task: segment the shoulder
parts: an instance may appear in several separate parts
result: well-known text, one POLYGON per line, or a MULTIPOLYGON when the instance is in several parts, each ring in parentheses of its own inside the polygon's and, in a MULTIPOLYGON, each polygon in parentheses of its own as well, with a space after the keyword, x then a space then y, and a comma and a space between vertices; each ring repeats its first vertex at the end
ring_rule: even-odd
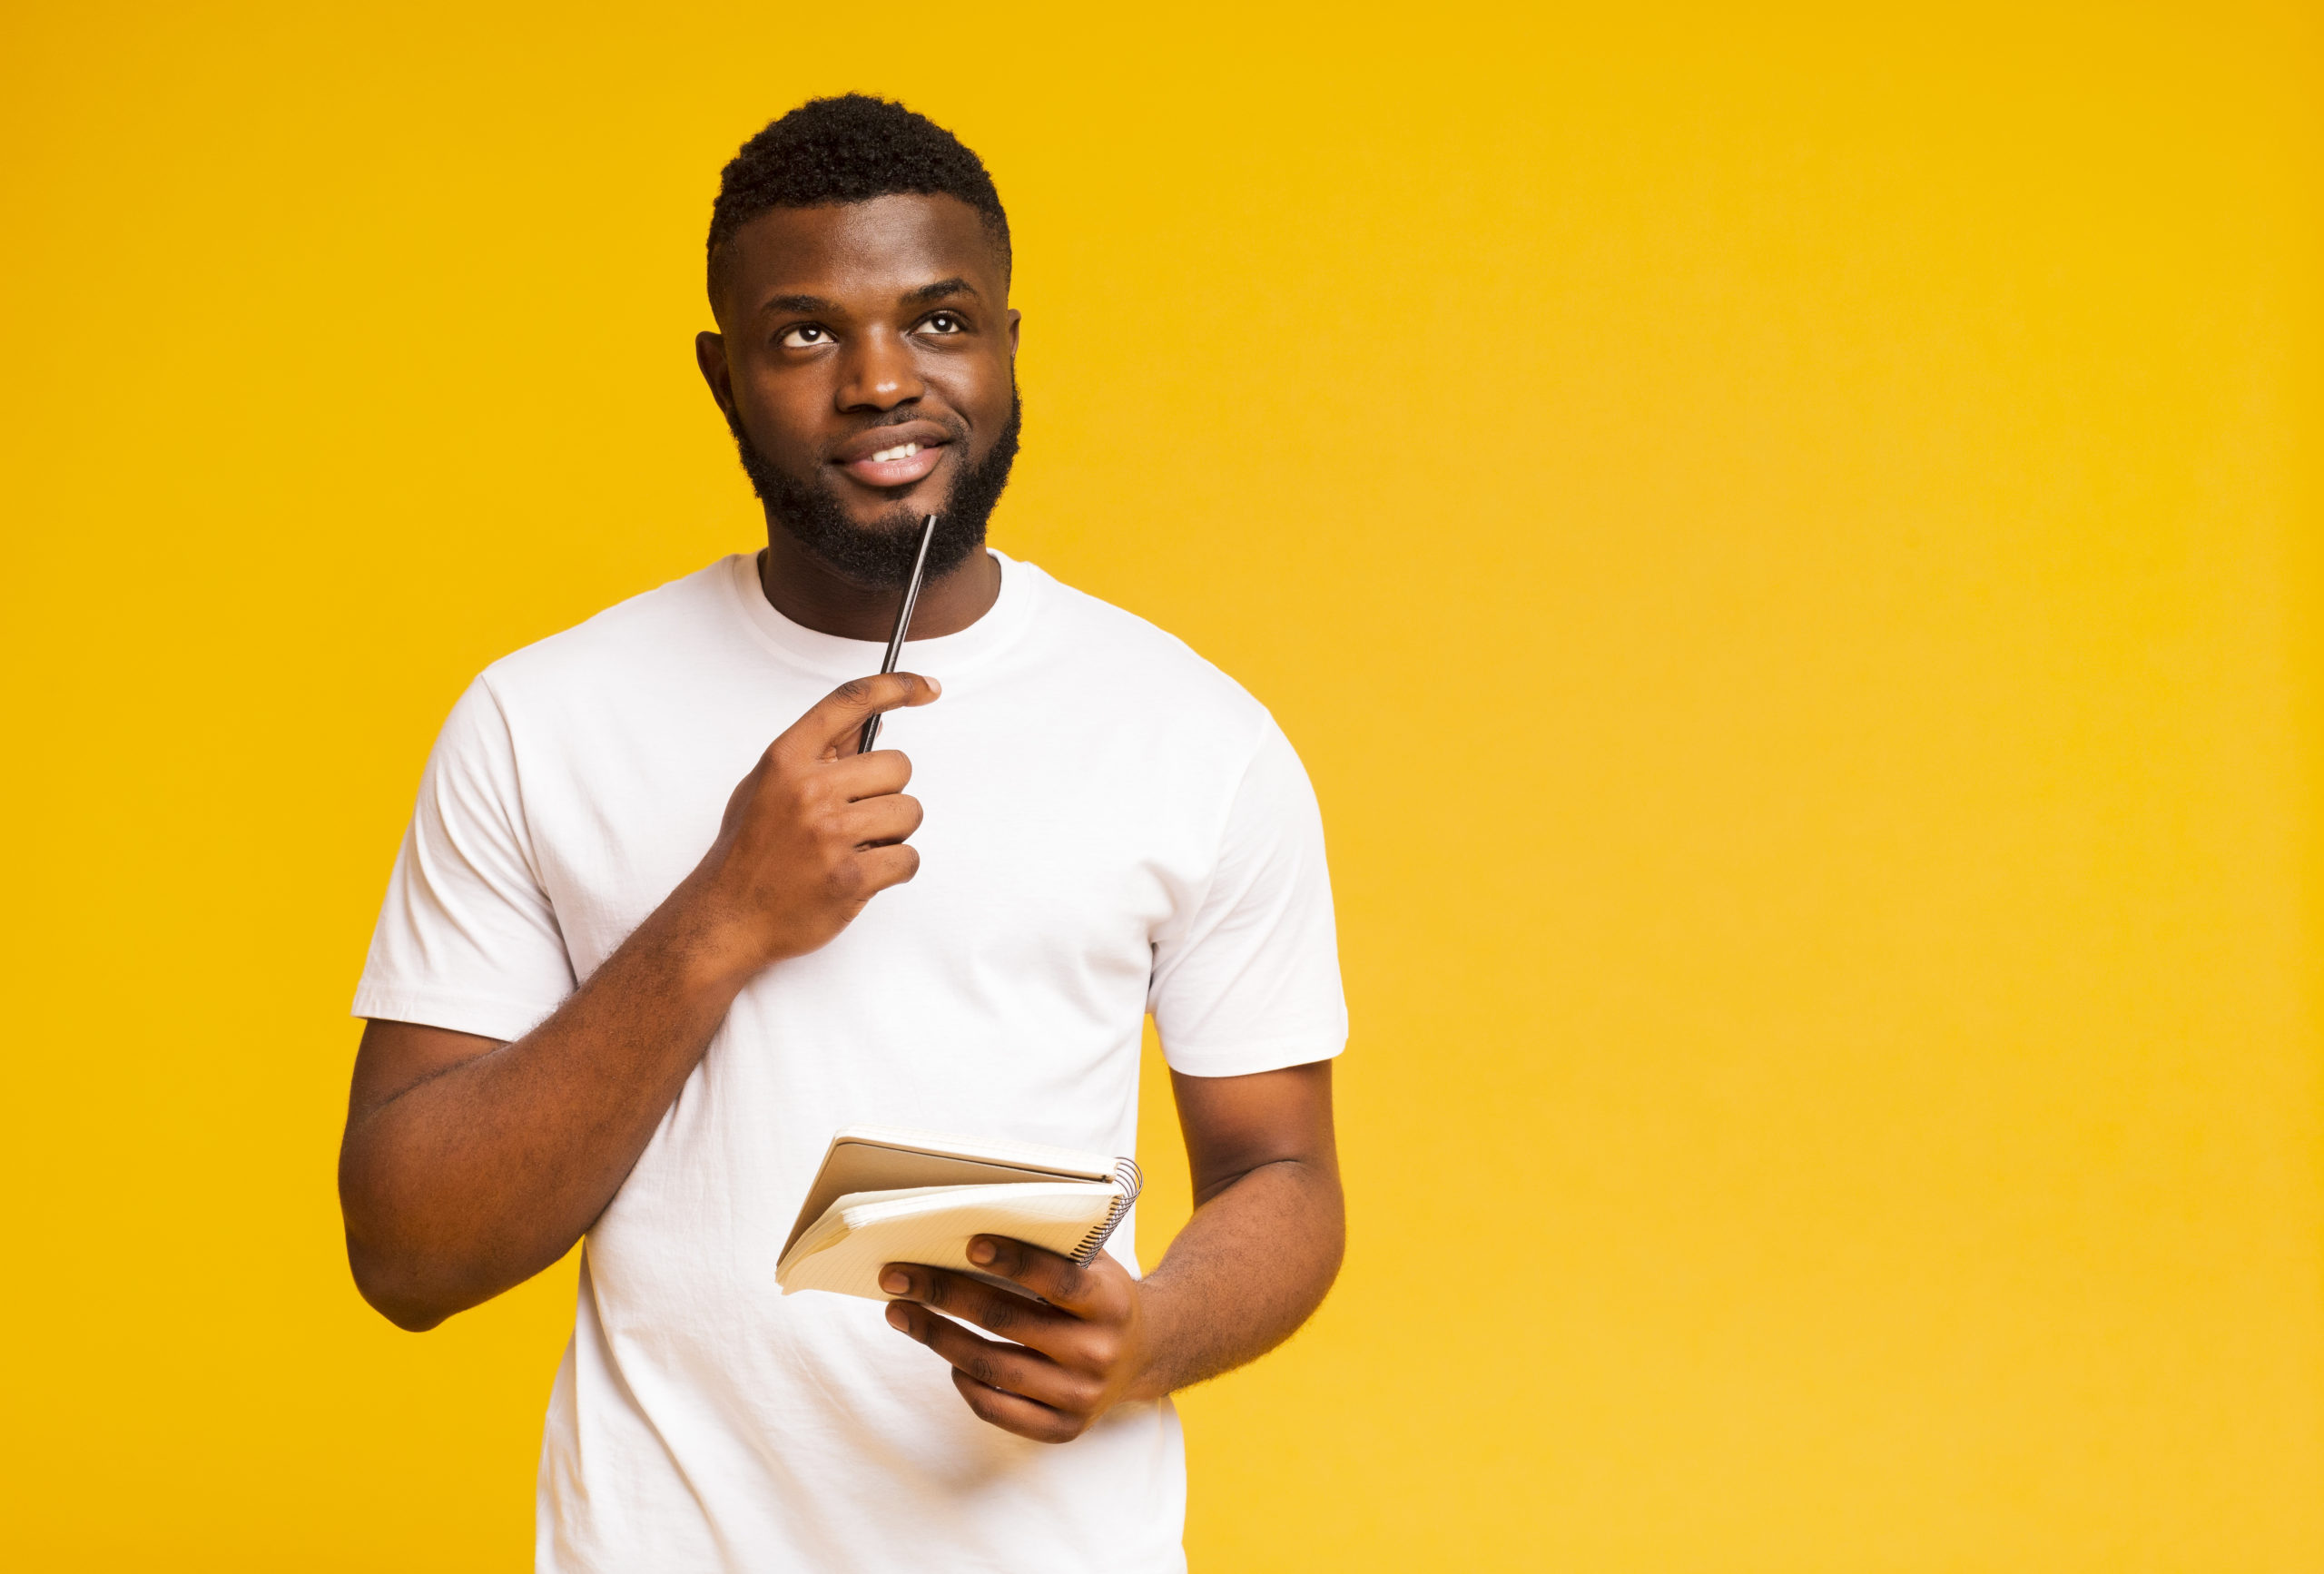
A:
POLYGON ((734 570, 732 558, 723 558, 700 570, 614 605, 582 623, 522 648, 487 665, 478 682, 505 711, 552 706, 630 688, 695 654, 695 647, 714 644, 729 626, 725 605, 734 570))
POLYGON ((1249 749, 1276 731, 1268 710, 1240 684, 1183 641, 1140 616, 1062 583, 1030 565, 1016 565, 1037 575, 1044 625, 1043 656, 1051 663, 1068 664, 1082 680, 1099 684, 1146 710, 1149 716, 1232 737, 1249 749))

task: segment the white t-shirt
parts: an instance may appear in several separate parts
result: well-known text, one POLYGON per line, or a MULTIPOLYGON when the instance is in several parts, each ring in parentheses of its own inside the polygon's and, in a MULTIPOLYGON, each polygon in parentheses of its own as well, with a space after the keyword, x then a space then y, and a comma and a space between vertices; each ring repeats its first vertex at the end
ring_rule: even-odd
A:
MULTIPOLYGON (((934 705, 889 713, 881 743, 908 753, 925 813, 917 880, 882 893, 829 946, 770 968, 745 989, 585 1246, 575 1331, 551 1394, 538 1486, 538 1568, 564 1574, 756 1570, 1132 1574, 1183 1569, 1184 1455, 1168 1402, 1122 1406, 1068 1445, 1032 1443, 975 1419, 936 1354, 890 1328, 875 1302, 777 1290, 777 1255, 834 1129, 873 1123, 1128 1155, 1135 1140, 1141 1018, 1152 1011, 1173 1067, 1200 1077, 1244 1075, 1334 1057, 1346 1032, 1319 813, 1302 766, 1266 712, 1227 677, 1152 625, 1005 558, 999 602, 967 631, 908 645, 904 665, 943 683, 934 705)), ((735 555, 494 664, 458 702, 430 758, 355 1001, 355 1014, 513 1039, 534 1027, 601 963, 701 859, 734 787, 772 740, 840 682, 877 670, 880 646, 804 630, 765 603, 749 556, 735 555)))

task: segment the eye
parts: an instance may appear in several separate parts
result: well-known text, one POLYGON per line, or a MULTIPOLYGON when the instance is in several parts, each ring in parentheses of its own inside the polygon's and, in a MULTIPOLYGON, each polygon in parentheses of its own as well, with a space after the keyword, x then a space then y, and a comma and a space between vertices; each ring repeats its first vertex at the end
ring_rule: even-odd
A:
POLYGON ((922 327, 925 330, 940 334, 952 334, 965 331, 966 324, 959 315, 950 311, 937 311, 923 320, 922 327))
POLYGON ((810 348, 832 341, 832 337, 829 330, 819 325, 811 323, 793 326, 783 332, 778 341, 783 348, 799 349, 810 348))

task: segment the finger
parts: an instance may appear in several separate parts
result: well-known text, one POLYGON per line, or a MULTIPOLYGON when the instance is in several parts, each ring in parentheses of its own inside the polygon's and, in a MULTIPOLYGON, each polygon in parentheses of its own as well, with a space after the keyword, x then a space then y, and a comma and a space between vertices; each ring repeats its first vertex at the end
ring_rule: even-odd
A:
POLYGON ((1127 1299, 1128 1274, 1101 1252, 1087 1268, 1060 1254, 1012 1238, 980 1235, 969 1242, 968 1257, 978 1268, 1021 1284, 1052 1304, 1085 1319, 1103 1318, 1120 1311, 1127 1299))
POLYGON ((934 680, 918 674, 901 672, 862 677, 844 683, 807 712, 774 743, 773 753, 812 758, 836 758, 852 754, 863 723, 869 716, 896 708, 925 704, 938 698, 940 689, 934 680))
POLYGON ((882 845, 901 841, 919 829, 925 814, 921 804, 915 799, 900 793, 853 803, 839 819, 845 833, 856 846, 882 845))
POLYGON ((881 1288, 887 1294, 938 1310, 1059 1359, 1082 1363, 1072 1333, 1086 1327, 1077 1317, 961 1274, 921 1264, 891 1264, 882 1270, 881 1288))
POLYGON ((856 888, 866 900, 878 892, 909 881, 918 873, 921 861, 919 851, 907 843, 866 848, 855 853, 854 858, 858 866, 856 888))
POLYGON ((986 1340, 943 1316, 908 1302, 890 1303, 886 1317, 891 1326, 931 1349, 976 1382, 1060 1412, 1085 1412, 1095 1405, 1101 1392, 1096 1379, 1071 1372, 1038 1353, 1019 1346, 986 1340))
POLYGON ((1035 1441, 1052 1443, 1070 1442, 1088 1428, 1088 1416, 1069 1414, 980 1382, 956 1368, 951 1374, 954 1385, 980 1421, 1035 1441))
POLYGON ((846 800, 852 802, 901 793, 911 781, 912 771, 911 761, 901 751, 882 748, 866 754, 852 755, 827 762, 832 782, 846 800))

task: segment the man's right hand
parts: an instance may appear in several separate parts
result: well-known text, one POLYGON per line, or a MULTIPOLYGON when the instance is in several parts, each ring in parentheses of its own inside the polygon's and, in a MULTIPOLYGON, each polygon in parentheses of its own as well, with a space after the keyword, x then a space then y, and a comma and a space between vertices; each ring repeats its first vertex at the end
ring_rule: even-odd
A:
POLYGON ((864 719, 876 713, 934 701, 936 683, 908 673, 844 684, 776 740, 731 796, 716 841, 692 873, 547 1021, 510 1044, 407 1021, 372 1020, 358 1057, 340 1169, 350 1264, 365 1297, 404 1328, 426 1328, 539 1272, 573 1245, 615 1195, 744 985, 766 965, 825 945, 881 890, 913 877, 918 853, 902 843, 921 824, 921 805, 904 793, 911 764, 899 751, 853 752, 864 719))
POLYGON ((941 692, 933 679, 897 672, 850 681, 815 705, 773 743, 732 793, 714 844, 676 895, 699 921, 717 968, 742 982, 772 963, 817 949, 835 937, 877 892, 914 878, 920 854, 903 842, 922 822, 921 805, 902 791, 911 778, 911 762, 898 750, 854 753, 863 723, 874 713, 931 703, 941 692))

